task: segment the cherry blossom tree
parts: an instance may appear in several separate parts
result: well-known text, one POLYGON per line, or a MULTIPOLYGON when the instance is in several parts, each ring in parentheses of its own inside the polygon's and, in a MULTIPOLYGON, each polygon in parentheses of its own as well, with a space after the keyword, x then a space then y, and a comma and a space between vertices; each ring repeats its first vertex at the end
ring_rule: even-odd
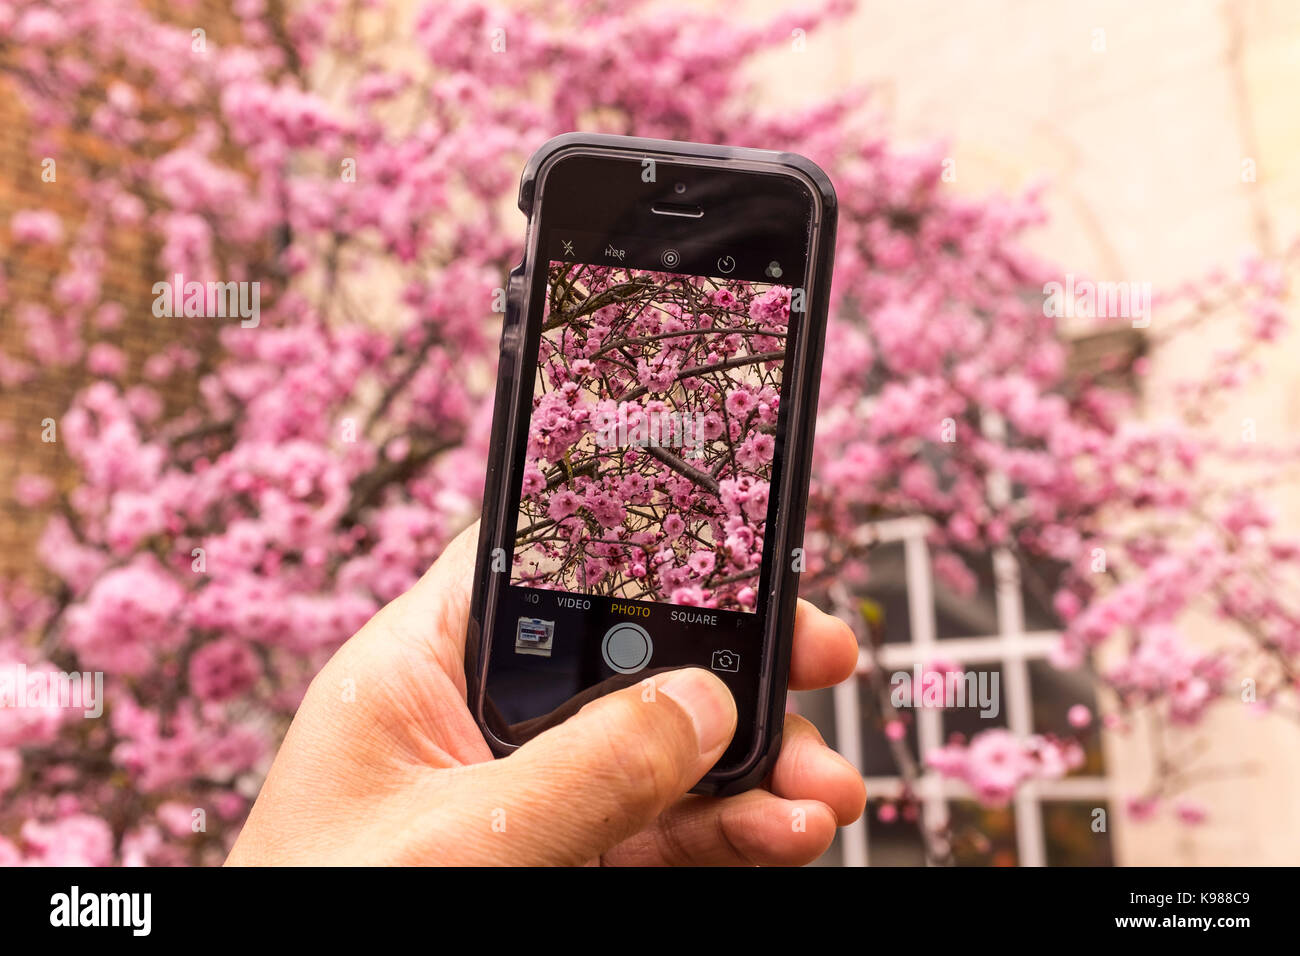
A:
MULTIPOLYGON (((164 20, 136 0, 0 0, 0 62, 30 119, 33 173, 26 204, 7 221, 6 274, 54 268, 41 296, 1 294, 0 387, 17 391, 56 371, 84 382, 74 401, 7 436, 7 454, 23 459, 29 442, 57 440, 77 475, 74 486, 29 468, 13 490, 23 507, 51 509, 38 549, 43 575, 5 584, 0 610, 0 659, 31 674, 103 672, 103 718, 56 705, 0 708, 0 863, 215 863, 223 858, 305 686, 327 656, 381 605, 406 589, 479 507, 491 410, 501 287, 520 250, 521 220, 509 207, 524 158, 548 136, 571 128, 799 150, 831 171, 842 206, 810 515, 805 596, 836 606, 861 629, 872 521, 901 514, 931 517, 937 572, 959 588, 971 588, 970 558, 996 545, 1064 569, 1048 587, 1065 629, 1058 664, 1089 669, 1116 694, 1115 729, 1141 711, 1186 726, 1251 685, 1251 707, 1293 709, 1300 621, 1289 595, 1300 547, 1276 528, 1263 492, 1234 480, 1228 464, 1287 465, 1291 457, 1210 429, 1215 401, 1249 374, 1253 352, 1276 340, 1285 324, 1286 268, 1256 259, 1161 301, 1152 341, 1226 314, 1242 328, 1241 348, 1194 373, 1167 421, 1140 420, 1126 391, 1071 368, 1059 323, 1044 307, 1044 284, 1060 274, 1025 253, 1025 233, 1044 216, 1035 196, 974 201, 956 196, 942 176, 943 151, 892 148, 858 89, 794 113, 765 111, 748 80, 757 57, 794 56, 849 5, 837 2, 754 25, 687 7, 672 17, 641 3, 510 4, 447 0, 419 6, 410 19, 373 2, 236 0, 230 21, 202 24, 181 4, 164 20), (222 290, 209 284, 257 284, 257 315, 214 317, 222 290), (177 304, 148 356, 123 348, 124 330, 159 319, 159 302, 177 304), (137 290, 106 282, 109 264, 132 254, 151 263, 137 290), (1218 615, 1222 640, 1194 645, 1180 627, 1190 610, 1218 615), (75 198, 76 215, 56 213, 41 200, 52 191, 75 198), (1098 666, 1096 649, 1119 644, 1120 664, 1098 666), (1005 499, 989 492, 996 475, 1015 489, 1005 499)), ((1074 744, 986 732, 923 759, 997 802, 1030 777, 1067 772, 1074 744)), ((683 544, 654 575, 661 593, 746 603, 745 585, 683 544)), ((606 398, 640 402, 671 363, 709 358, 647 347, 606 398)), ((772 372, 766 378, 709 382, 710 403, 764 425, 772 372), (761 411, 726 407, 740 384, 761 411)), ((586 475, 582 495, 591 515, 635 504, 638 460, 626 454, 617 489, 586 475)), ((537 449, 526 513, 561 474, 574 485, 582 464, 537 449)), ((1153 813, 1186 782, 1182 766, 1165 766, 1135 797, 1134 810, 1153 813)), ((590 374, 560 336, 542 402, 590 374)), ((586 573, 637 581, 637 562, 591 547, 586 573)), ((758 427, 751 462, 716 478, 723 510, 734 514, 722 486, 764 466, 758 427)), ((770 327, 736 347, 770 353, 770 327)), ((668 496, 700 494, 678 469, 668 496)))

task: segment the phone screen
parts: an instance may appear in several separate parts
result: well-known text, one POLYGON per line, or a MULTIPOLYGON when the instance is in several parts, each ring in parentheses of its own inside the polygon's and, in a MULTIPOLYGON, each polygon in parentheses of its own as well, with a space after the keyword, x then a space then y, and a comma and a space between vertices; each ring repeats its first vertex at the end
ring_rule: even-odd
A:
MULTIPOLYGON (((497 590, 491 622, 485 717, 502 741, 520 743, 563 718, 590 699, 664 670, 693 665, 710 669, 729 684, 740 711, 740 728, 751 727, 767 660, 764 645, 772 551, 769 529, 777 519, 786 419, 783 400, 788 355, 800 332, 809 219, 795 216, 772 242, 740 221, 692 232, 690 222, 661 225, 648 217, 636 224, 657 236, 550 223, 541 233, 524 374, 532 393, 520 423, 510 502, 507 579, 497 590)), ((742 758, 755 741, 740 731, 723 761, 742 758)))
MULTIPOLYGON (((774 283, 685 275, 625 267, 552 261, 549 265, 547 308, 539 350, 510 584, 580 595, 746 614, 756 613, 780 407, 781 375, 790 311, 790 287, 774 283)), ((675 622, 710 616, 681 612, 669 616, 675 622)))

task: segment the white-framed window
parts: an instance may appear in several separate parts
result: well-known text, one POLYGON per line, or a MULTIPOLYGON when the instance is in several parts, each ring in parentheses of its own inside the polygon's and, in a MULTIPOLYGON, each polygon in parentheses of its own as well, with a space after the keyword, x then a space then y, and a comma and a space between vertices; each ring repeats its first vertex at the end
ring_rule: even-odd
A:
MULTIPOLYGON (((900 626, 907 639, 884 642, 874 663, 887 674, 943 659, 973 670, 998 670, 1000 677, 1000 718, 988 726, 1003 726, 1020 738, 1036 732, 1063 731, 1064 714, 1073 703, 1083 702, 1096 712, 1087 678, 1064 676, 1046 661, 1060 636, 1056 630, 1027 628, 1019 564, 1005 547, 991 552, 991 573, 963 615, 960 600, 936 590, 929 545, 930 520, 922 516, 879 521, 859 530, 876 547, 875 582, 866 590, 877 598, 891 588, 905 596, 907 618, 900 626)), ((883 752, 882 729, 871 726, 863 704, 864 682, 858 678, 833 689, 835 745, 862 773, 868 790, 868 813, 840 835, 842 864, 863 867, 873 859, 873 847, 891 843, 888 831, 898 824, 918 834, 945 830, 955 812, 989 839, 991 861, 1036 867, 1053 863, 1110 862, 1109 836, 1093 828, 1096 807, 1110 812, 1111 786, 1101 766, 1099 742, 1095 744, 1082 771, 1056 780, 1033 781, 1021 787, 1006 811, 987 811, 975 804, 963 783, 943 778, 922 766, 913 788, 919 800, 919 819, 885 825, 874 811, 882 803, 896 799, 904 786, 901 774, 880 772, 883 761, 870 758, 883 752), (1007 831, 1000 842, 995 831, 1000 824, 1007 831), (1072 840, 1087 852, 1071 852, 1072 840)), ((955 729, 971 734, 985 728, 972 709, 960 715, 936 707, 914 708, 908 741, 916 757, 941 746, 955 729)), ((907 853, 886 853, 881 862, 908 862, 907 853)), ((861 650, 866 665, 870 652, 861 650)))
MULTIPOLYGON (((860 678, 835 687, 832 694, 833 745, 857 767, 867 786, 868 806, 863 818, 841 832, 838 842, 840 863, 863 867, 876 858, 882 863, 930 862, 921 850, 922 833, 942 830, 959 815, 988 835, 993 822, 1006 831, 988 860, 1027 866, 1113 863, 1110 821, 1116 803, 1102 752, 1097 701, 1091 679, 1086 673, 1060 671, 1047 660, 1061 638, 1050 604, 1051 581, 1024 582, 1017 557, 1006 547, 992 549, 975 600, 956 598, 937 587, 928 540, 934 525, 927 516, 906 516, 874 522, 856 530, 855 544, 873 546, 872 574, 865 591, 875 600, 892 586, 901 603, 874 664, 887 674, 942 660, 973 670, 997 668, 1000 674, 1002 725, 1021 739, 1035 733, 1075 734, 1066 717, 1070 706, 1083 703, 1093 715, 1082 768, 1060 779, 1033 781, 1021 786, 1006 811, 986 811, 977 805, 963 783, 943 778, 917 761, 917 820, 884 824, 874 810, 899 795, 904 783, 888 753, 881 728, 871 726, 863 701, 864 681, 860 678), (899 826, 915 833, 916 850, 890 853, 909 838, 886 832, 899 826), (1097 809, 1104 810, 1105 829, 1096 830, 1097 809)), ((1121 388, 1132 388, 1131 367, 1144 350, 1142 333, 1122 328, 1071 338, 1071 361, 1079 373, 1121 388)), ((977 733, 979 718, 966 709, 966 726, 954 728, 950 710, 915 707, 907 743, 914 760, 943 745, 951 732, 977 733)), ((1014 500, 1014 490, 1004 474, 992 474, 986 484, 990 504, 999 508, 1014 500)), ((980 416, 982 434, 994 441, 1006 441, 1008 427, 1001 416, 987 412, 980 416)), ((861 664, 871 657, 863 648, 861 664)))

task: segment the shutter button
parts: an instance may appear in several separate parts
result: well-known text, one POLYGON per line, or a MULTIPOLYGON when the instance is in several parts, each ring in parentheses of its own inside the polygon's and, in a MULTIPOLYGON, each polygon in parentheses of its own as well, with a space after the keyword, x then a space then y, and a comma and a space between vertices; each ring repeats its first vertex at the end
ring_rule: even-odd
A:
POLYGON ((642 670, 648 663, 653 652, 653 643, 647 631, 639 625, 631 622, 620 622, 608 630, 602 642, 602 655, 607 665, 614 671, 624 674, 631 674, 642 670))

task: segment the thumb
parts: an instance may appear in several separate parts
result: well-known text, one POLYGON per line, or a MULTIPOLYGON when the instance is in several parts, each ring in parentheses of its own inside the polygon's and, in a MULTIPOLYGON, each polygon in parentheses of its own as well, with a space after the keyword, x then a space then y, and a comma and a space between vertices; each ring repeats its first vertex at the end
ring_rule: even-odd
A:
POLYGON ((735 703, 724 683, 709 671, 693 668, 666 672, 593 701, 563 723, 543 733, 506 758, 489 765, 492 776, 501 775, 489 800, 506 811, 510 862, 517 865, 576 864, 592 860, 648 825, 680 798, 719 760, 734 734, 737 718, 735 703))

